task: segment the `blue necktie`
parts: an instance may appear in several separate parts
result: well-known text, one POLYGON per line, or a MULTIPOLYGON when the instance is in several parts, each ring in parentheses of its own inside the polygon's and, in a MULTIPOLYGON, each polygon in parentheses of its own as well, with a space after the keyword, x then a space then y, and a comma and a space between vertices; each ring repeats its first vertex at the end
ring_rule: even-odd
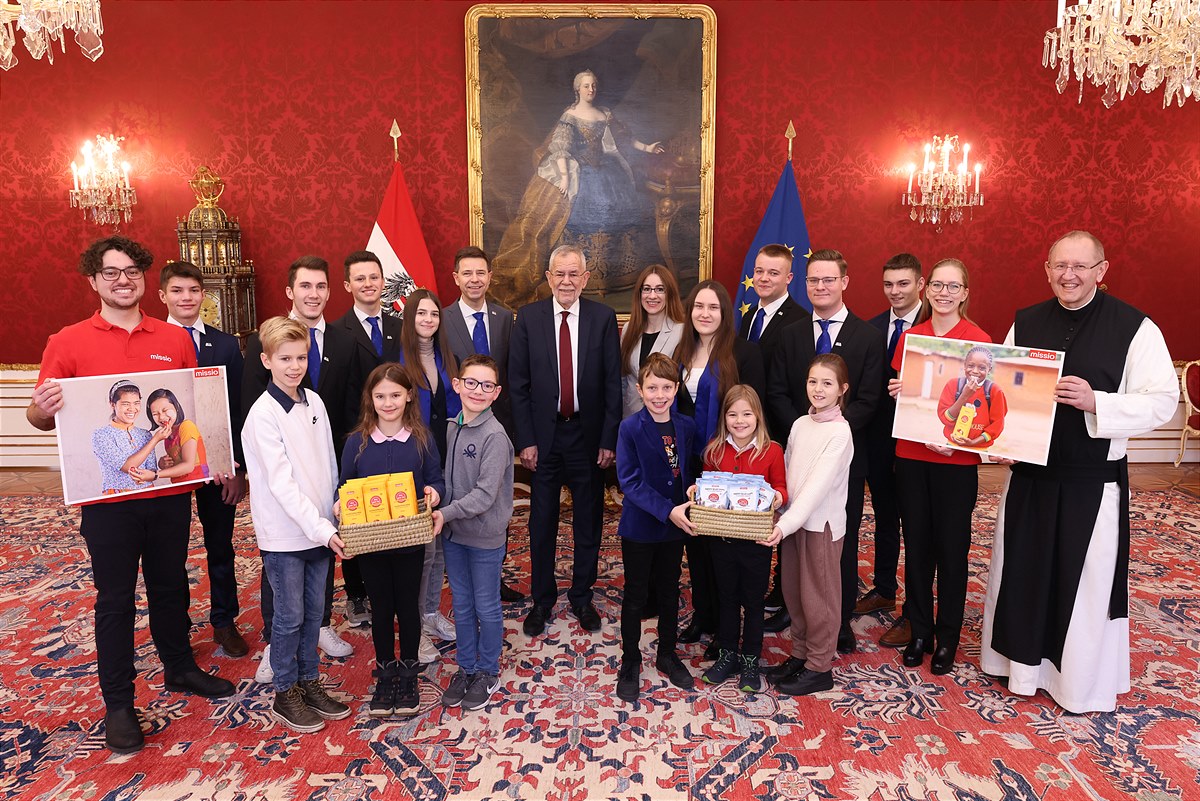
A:
POLYGON ((377 356, 382 358, 383 352, 383 340, 379 322, 379 317, 373 316, 366 318, 371 328, 371 340, 377 356))
POLYGON ((320 374, 321 356, 316 337, 317 329, 314 327, 310 329, 310 345, 308 357, 308 375, 312 386, 314 390, 317 388, 320 374))
POLYGON ((472 340, 474 349, 477 354, 486 355, 490 355, 490 347, 488 341, 486 327, 484 321, 484 312, 474 312, 473 315, 475 322, 472 334, 472 340))
POLYGON ((200 351, 195 327, 190 326, 184 326, 184 328, 188 333, 196 352, 197 360, 199 362, 200 351))
POLYGON ((763 324, 765 317, 765 309, 760 307, 757 312, 752 323, 748 338, 749 342, 759 342, 763 328, 763 324))
POLYGON ((890 339, 887 352, 888 358, 888 366, 890 367, 892 361, 901 335, 903 331, 904 319, 897 319, 894 324, 894 330, 890 339))
POLYGON ((829 327, 832 321, 828 320, 816 320, 822 329, 816 343, 816 354, 818 355, 830 353, 832 349, 832 342, 829 333, 829 327))

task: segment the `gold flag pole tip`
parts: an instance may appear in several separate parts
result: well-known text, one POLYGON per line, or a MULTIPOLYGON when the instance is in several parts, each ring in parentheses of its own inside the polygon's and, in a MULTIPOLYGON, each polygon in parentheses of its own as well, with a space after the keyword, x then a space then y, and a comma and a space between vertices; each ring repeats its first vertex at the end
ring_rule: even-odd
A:
POLYGON ((789 124, 784 134, 788 141, 788 160, 792 161, 793 141, 797 133, 792 120, 789 120, 789 124))
POLYGON ((393 140, 394 159, 397 163, 399 159, 398 140, 402 134, 400 130, 396 119, 394 117, 389 134, 393 140))

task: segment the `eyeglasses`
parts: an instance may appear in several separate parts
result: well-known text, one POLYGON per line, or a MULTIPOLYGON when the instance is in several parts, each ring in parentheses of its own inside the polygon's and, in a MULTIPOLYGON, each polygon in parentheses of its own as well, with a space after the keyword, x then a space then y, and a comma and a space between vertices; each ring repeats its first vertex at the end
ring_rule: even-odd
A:
POLYGON ((136 281, 144 277, 144 273, 142 269, 135 266, 122 269, 113 267, 102 268, 97 274, 101 276, 104 280, 111 282, 117 281, 122 274, 132 281, 136 281))
POLYGON ((641 290, 641 294, 652 294, 665 295, 666 291, 666 287, 663 285, 656 286, 642 285, 641 290))
POLYGON ((1078 264, 1064 264, 1060 263, 1052 265, 1050 268, 1054 274, 1059 275, 1069 272, 1078 275, 1091 271, 1107 260, 1102 258, 1101 260, 1090 266, 1078 264))
POLYGON ((482 387, 483 393, 491 393, 497 388, 497 384, 492 381, 481 381, 471 377, 460 378, 461 383, 468 391, 473 391, 482 387))
POLYGON ((934 293, 938 293, 945 291, 951 295, 957 295, 965 288, 963 284, 955 282, 949 282, 933 281, 928 284, 929 290, 934 293))
POLYGON ((840 280, 840 277, 826 276, 828 277, 810 277, 806 278, 806 284, 811 287, 822 285, 826 287, 830 287, 840 280))

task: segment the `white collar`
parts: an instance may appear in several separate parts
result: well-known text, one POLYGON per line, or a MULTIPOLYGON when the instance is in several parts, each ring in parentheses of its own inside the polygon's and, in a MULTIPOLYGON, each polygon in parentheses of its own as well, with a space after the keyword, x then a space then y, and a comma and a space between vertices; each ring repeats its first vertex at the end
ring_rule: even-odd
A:
POLYGON ((366 321, 372 317, 378 318, 382 324, 382 306, 378 313, 374 315, 368 314, 360 309, 357 305, 353 305, 352 308, 360 323, 364 325, 370 325, 366 321))
POLYGON ((483 313, 486 317, 488 310, 486 300, 485 298, 483 309, 475 310, 461 298, 457 302, 464 317, 465 318, 473 318, 476 313, 483 313))
MULTIPOLYGON (((324 335, 326 323, 324 317, 322 316, 315 326, 310 326, 324 335)), ((293 309, 288 315, 289 319, 301 321, 303 323, 307 326, 307 322, 300 320, 293 309)))
POLYGON ((788 298, 788 293, 785 292, 782 296, 766 306, 761 306, 761 298, 759 302, 759 308, 762 308, 765 312, 765 317, 772 317, 779 309, 788 298))
POLYGON ((894 326, 896 319, 902 319, 910 326, 914 324, 921 307, 919 301, 909 312, 902 316, 897 316, 893 308, 889 310, 889 326, 894 326))
POLYGON ((734 440, 731 434, 727 434, 726 443, 734 448, 735 453, 740 455, 741 453, 754 448, 755 444, 753 440, 743 447, 739 447, 734 440))
MULTIPOLYGON (((828 322, 844 323, 849 313, 847 306, 843 303, 840 309, 828 318, 828 322)), ((814 310, 812 317, 814 323, 817 323, 824 318, 820 318, 814 310)))
POLYGON ((569 308, 561 306, 557 299, 552 296, 552 305, 555 317, 560 316, 565 311, 574 316, 579 314, 580 300, 577 298, 574 304, 569 308))
MULTIPOLYGON (((202 335, 206 334, 206 329, 202 320, 198 317, 191 327, 202 335)), ((172 316, 168 315, 167 322, 170 324, 185 328, 184 324, 176 319, 172 316)))

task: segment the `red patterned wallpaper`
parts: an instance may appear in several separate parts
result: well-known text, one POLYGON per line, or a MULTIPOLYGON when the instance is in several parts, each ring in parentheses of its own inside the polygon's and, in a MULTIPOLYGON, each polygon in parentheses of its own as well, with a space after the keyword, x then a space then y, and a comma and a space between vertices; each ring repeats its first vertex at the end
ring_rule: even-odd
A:
MULTIPOLYGON (((841 3, 712 2, 718 17, 718 95, 715 230, 715 276, 732 285, 781 168, 788 118, 796 120, 795 170, 814 244, 842 249, 852 268, 848 304, 864 317, 883 308, 877 267, 893 252, 911 250, 927 263, 944 256, 961 257, 973 271, 972 313, 994 337, 1003 336, 1015 308, 1048 297, 1041 266, 1049 243, 1070 227, 1093 230, 1108 246, 1110 290, 1151 314, 1162 326, 1176 358, 1200 357, 1194 299, 1200 290, 1200 105, 1163 111, 1159 97, 1136 96, 1107 111, 1091 89, 1081 106, 1054 91, 1052 74, 1040 67, 1041 34, 1053 21, 1054 3, 841 3), (933 132, 958 132, 983 162, 987 204, 972 224, 937 232, 909 221, 898 206, 904 167, 933 132)), ((115 3, 106 5, 106 55, 90 64, 72 47, 51 66, 28 58, 0 78, 0 258, 7 290, 0 295, 0 362, 38 361, 47 334, 92 312, 94 300, 84 281, 70 274, 83 247, 100 233, 66 205, 71 159, 84 138, 110 130, 124 135, 140 199, 127 233, 148 243, 160 260, 176 255, 174 222, 194 204, 185 182, 199 164, 211 165, 229 184, 221 204, 243 224, 245 252, 258 266, 260 316, 285 310, 285 267, 296 255, 315 251, 339 266, 342 255, 365 244, 389 174, 391 119, 399 118, 407 179, 435 264, 444 265, 467 240, 463 20, 470 3, 115 3)), ((348 309, 350 297, 337 288, 329 308, 332 316, 348 309)), ((439 277, 445 300, 453 293, 448 272, 439 277)))

